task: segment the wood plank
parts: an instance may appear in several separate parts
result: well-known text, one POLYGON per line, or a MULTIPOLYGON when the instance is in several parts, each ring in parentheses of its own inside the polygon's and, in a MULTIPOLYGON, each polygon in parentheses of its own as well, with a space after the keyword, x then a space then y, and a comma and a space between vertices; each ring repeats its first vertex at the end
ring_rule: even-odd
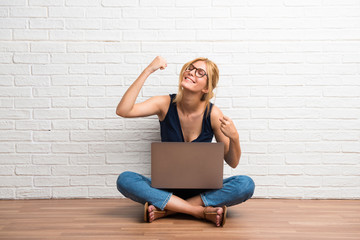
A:
POLYGON ((212 223, 206 222, 181 214, 158 220, 150 224, 142 222, 143 206, 126 199, 69 199, 65 200, 0 200, 0 239, 140 239, 256 239, 346 239, 360 240, 360 200, 306 200, 272 199, 252 199, 238 206, 230 207, 226 225, 222 228, 215 228, 212 223))

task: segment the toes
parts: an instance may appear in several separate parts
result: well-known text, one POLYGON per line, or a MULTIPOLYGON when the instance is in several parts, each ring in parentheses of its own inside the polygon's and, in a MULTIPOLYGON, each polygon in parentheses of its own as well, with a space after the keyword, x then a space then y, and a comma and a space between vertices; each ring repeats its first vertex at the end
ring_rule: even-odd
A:
POLYGON ((148 208, 148 212, 149 222, 152 222, 154 219, 154 213, 153 212, 155 208, 153 205, 150 205, 148 208))
POLYGON ((151 205, 148 208, 149 223, 150 222, 151 222, 157 219, 165 216, 165 214, 157 212, 159 211, 155 206, 151 205))
POLYGON ((154 211, 155 210, 155 206, 151 205, 148 207, 148 212, 150 213, 154 211))
POLYGON ((204 217, 208 220, 212 222, 218 227, 221 225, 222 219, 223 209, 221 208, 213 208, 213 211, 209 211, 208 213, 212 212, 217 214, 215 215, 214 213, 213 217, 204 217))
POLYGON ((221 215, 217 215, 217 220, 216 224, 219 228, 222 218, 221 215))

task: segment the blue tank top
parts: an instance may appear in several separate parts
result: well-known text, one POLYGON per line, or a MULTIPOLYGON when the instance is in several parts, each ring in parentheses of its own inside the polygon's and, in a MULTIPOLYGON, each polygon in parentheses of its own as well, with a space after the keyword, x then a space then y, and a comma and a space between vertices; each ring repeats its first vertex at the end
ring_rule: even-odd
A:
MULTIPOLYGON (((160 121, 161 141, 164 142, 184 142, 184 139, 182 131, 179 117, 177 109, 176 103, 173 103, 173 99, 175 98, 176 94, 170 94, 170 99, 171 97, 169 108, 164 120, 160 121)), ((211 142, 214 134, 211 126, 210 115, 213 104, 210 102, 209 115, 205 110, 202 123, 202 129, 200 135, 194 140, 191 142, 211 142)))

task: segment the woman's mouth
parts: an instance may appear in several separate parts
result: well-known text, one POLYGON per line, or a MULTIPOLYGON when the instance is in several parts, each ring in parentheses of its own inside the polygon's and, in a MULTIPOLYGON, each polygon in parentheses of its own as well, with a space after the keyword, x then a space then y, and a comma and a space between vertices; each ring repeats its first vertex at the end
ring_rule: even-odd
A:
POLYGON ((195 81, 190 78, 186 77, 185 76, 185 80, 189 81, 193 83, 195 83, 195 81))

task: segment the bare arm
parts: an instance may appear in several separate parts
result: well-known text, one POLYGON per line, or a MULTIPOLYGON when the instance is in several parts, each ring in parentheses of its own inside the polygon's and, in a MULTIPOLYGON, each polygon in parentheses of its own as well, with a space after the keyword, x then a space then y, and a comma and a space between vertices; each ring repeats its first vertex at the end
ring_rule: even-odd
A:
POLYGON ((211 114, 211 119, 212 125, 217 142, 224 142, 224 158, 228 165, 232 167, 232 168, 236 168, 239 163, 241 155, 241 150, 240 146, 239 135, 235 126, 231 119, 229 117, 223 116, 222 112, 215 105, 211 114))
POLYGON ((168 66, 165 59, 159 56, 152 61, 152 62, 139 76, 129 88, 124 95, 118 105, 116 110, 116 114, 123 117, 139 117, 152 115, 156 114, 159 116, 160 112, 160 108, 161 102, 165 97, 153 97, 144 102, 136 104, 135 103, 139 93, 145 82, 148 77, 154 72, 159 69, 163 70, 168 66))

